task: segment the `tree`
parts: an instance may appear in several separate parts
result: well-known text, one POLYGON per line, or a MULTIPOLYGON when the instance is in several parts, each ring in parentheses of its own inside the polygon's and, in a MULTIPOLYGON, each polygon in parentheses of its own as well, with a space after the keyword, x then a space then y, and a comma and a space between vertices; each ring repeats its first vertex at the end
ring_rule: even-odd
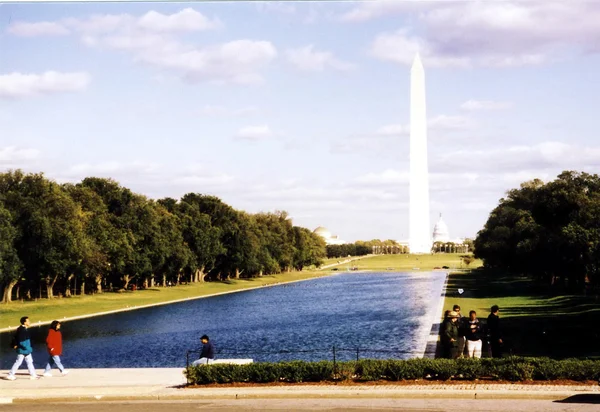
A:
POLYGON ((22 263, 18 257, 17 252, 14 246, 14 242, 18 232, 12 223, 12 217, 9 211, 6 209, 0 201, 0 291, 2 294, 2 303, 8 303, 12 301, 12 290, 19 280, 22 274, 22 263))

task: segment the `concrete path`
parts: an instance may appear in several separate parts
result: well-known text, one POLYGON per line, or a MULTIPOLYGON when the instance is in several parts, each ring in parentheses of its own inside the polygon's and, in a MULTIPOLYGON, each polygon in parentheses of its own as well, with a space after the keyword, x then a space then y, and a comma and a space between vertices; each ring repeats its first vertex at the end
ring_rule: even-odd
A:
POLYGON ((26 370, 20 370, 15 381, 4 380, 7 371, 0 371, 0 403, 45 402, 74 402, 135 400, 146 401, 165 401, 203 399, 279 399, 340 398, 411 398, 415 399, 434 398, 477 399, 534 399, 561 400, 577 395, 587 394, 600 395, 600 388, 596 385, 559 386, 543 385, 497 384, 466 383, 457 385, 440 383, 431 385, 416 384, 412 385, 297 385, 242 387, 217 387, 183 388, 185 381, 181 368, 133 368, 131 369, 71 369, 68 375, 30 380, 26 370))

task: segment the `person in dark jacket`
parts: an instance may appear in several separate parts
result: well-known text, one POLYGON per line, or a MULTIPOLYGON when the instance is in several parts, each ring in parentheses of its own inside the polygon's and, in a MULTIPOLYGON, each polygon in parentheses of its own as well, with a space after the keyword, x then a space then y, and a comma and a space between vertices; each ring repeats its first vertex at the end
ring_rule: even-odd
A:
POLYGON ((47 349, 49 354, 49 358, 43 376, 46 377, 52 377, 51 369, 53 365, 57 366, 63 376, 69 373, 64 368, 59 357, 62 355, 62 342, 61 323, 60 321, 54 320, 51 324, 46 340, 47 349))
POLYGON ((481 358, 482 346, 482 330, 481 325, 476 315, 476 311, 472 310, 469 313, 469 319, 467 323, 466 334, 467 357, 472 358, 481 358))
POLYGON ((206 334, 201 337, 201 341, 203 345, 200 355, 200 359, 196 360, 191 364, 194 366, 201 364, 207 364, 211 363, 210 361, 214 360, 215 356, 215 347, 206 334))
POLYGON ((459 315, 456 311, 451 311, 448 316, 445 320, 443 324, 441 336, 442 351, 442 357, 450 359, 455 359, 459 356, 458 349, 458 338, 459 338, 457 322, 459 315))
POLYGON ((499 314, 499 309, 498 305, 491 306, 491 312, 487 320, 487 325, 490 341, 491 353, 493 358, 500 358, 502 355, 502 350, 503 342, 499 314))
POLYGON ((461 312, 461 309, 459 305, 455 304, 453 307, 453 311, 455 311, 458 315, 457 323, 458 331, 458 357, 462 357, 465 355, 466 347, 466 335, 467 331, 466 329, 468 325, 468 321, 461 312))
POLYGON ((8 380, 16 380, 16 372, 24 360, 25 360, 30 375, 30 379, 39 379, 33 364, 32 351, 29 330, 28 332, 28 327, 30 324, 29 317, 25 316, 20 319, 21 324, 16 331, 13 349, 15 349, 17 353, 17 358, 6 378, 8 380))

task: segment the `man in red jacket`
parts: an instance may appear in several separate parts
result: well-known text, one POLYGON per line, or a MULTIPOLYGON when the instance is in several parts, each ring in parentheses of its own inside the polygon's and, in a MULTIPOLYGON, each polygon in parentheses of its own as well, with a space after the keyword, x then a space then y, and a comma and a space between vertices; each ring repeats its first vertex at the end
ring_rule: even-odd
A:
POLYGON ((64 369, 60 359, 60 355, 62 354, 62 335, 60 331, 61 323, 56 320, 51 324, 46 341, 48 353, 49 353, 49 359, 44 372, 43 377, 52 377, 51 371, 52 365, 56 365, 60 371, 62 375, 68 374, 68 371, 64 369))

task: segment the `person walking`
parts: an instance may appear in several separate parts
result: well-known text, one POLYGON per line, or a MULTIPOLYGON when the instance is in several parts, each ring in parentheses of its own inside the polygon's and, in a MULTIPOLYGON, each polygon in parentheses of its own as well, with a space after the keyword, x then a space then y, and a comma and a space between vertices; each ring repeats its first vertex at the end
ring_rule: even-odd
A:
POLYGON ((214 360, 215 356, 215 347, 206 334, 201 337, 201 341, 203 345, 200 355, 200 359, 197 360, 192 363, 192 366, 196 366, 202 364, 207 364, 211 363, 210 361, 214 360))
POLYGON ((49 354, 49 358, 43 374, 44 377, 52 377, 51 369, 54 364, 60 371, 63 376, 68 374, 68 370, 65 370, 61 362, 60 357, 62 354, 62 344, 61 321, 54 320, 51 324, 46 340, 47 349, 49 354))
POLYGON ((469 313, 468 327, 466 329, 466 335, 467 357, 472 358, 481 358, 482 348, 482 329, 479 321, 476 315, 476 311, 472 310, 469 313))
POLYGON ((17 358, 6 378, 8 380, 16 380, 16 372, 24 360, 25 360, 30 375, 30 379, 34 380, 39 378, 36 372, 33 362, 32 353, 33 351, 31 346, 30 335, 28 329, 30 322, 29 317, 23 316, 20 320, 21 325, 17 328, 12 346, 17 352, 17 358))
POLYGON ((487 320, 487 326, 490 339, 491 353, 493 358, 498 358, 502 357, 502 350, 503 342, 500 322, 499 313, 499 309, 498 305, 493 305, 491 308, 491 312, 487 320))
POLYGON ((442 357, 449 359, 456 359, 458 356, 458 330, 457 321, 459 317, 458 313, 452 310, 444 322, 441 336, 441 340, 443 352, 442 357))

